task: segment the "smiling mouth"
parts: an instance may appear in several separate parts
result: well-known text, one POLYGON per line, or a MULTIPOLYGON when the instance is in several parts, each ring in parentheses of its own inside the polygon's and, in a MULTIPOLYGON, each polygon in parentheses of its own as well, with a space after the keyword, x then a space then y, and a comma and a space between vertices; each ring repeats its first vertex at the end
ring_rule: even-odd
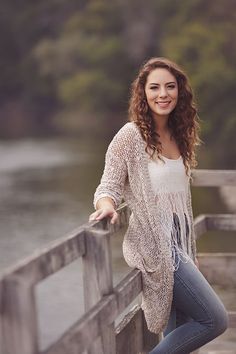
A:
POLYGON ((162 102, 155 102, 162 108, 164 108, 168 106, 171 102, 172 101, 164 101, 162 102))

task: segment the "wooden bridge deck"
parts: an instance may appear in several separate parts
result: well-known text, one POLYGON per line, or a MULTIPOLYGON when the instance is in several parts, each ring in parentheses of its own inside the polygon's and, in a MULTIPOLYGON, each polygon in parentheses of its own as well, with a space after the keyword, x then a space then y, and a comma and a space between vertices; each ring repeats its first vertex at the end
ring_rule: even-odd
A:
POLYGON ((235 354, 236 352, 236 340, 235 329, 228 329, 227 331, 218 338, 217 338, 211 342, 204 346, 199 350, 198 354, 235 354))
MULTIPOLYGON (((108 220, 104 220, 83 225, 76 230, 51 244, 43 249, 37 251, 31 256, 6 271, 0 278, 0 354, 85 354, 128 354, 147 353, 161 340, 161 334, 158 336, 148 332, 142 310, 138 305, 126 315, 116 328, 115 321, 142 291, 141 272, 135 268, 119 283, 113 288, 110 243, 111 235, 127 226, 130 212, 125 204, 119 207, 120 219, 119 224, 111 225, 108 220), (84 297, 86 313, 53 344, 45 350, 41 351, 38 344, 38 334, 37 317, 34 287, 41 281, 68 265, 81 256, 83 265, 84 297)), ((211 284, 217 284, 225 288, 229 286, 236 289, 236 253, 218 253, 216 254, 199 254, 200 269, 211 284)), ((236 319, 236 309, 229 309, 230 321, 229 330, 215 340, 200 349, 199 354, 224 354, 236 353, 235 339, 236 319)), ((236 215, 221 215, 201 215, 195 219, 195 226, 196 236, 199 237, 209 230, 221 230, 236 231, 236 215)), ((196 170, 193 174, 193 186, 209 186, 236 185, 236 171, 220 171, 196 170)))

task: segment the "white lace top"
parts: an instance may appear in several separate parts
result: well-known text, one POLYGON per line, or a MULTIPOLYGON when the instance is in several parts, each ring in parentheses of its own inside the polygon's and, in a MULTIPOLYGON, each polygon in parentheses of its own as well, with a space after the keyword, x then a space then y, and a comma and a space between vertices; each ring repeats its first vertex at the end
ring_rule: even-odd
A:
POLYGON ((172 255, 174 270, 177 270, 179 265, 180 260, 184 262, 190 261, 191 249, 191 244, 189 234, 189 228, 190 222, 187 207, 187 191, 189 179, 185 172, 185 165, 184 167, 182 156, 177 159, 169 159, 162 155, 161 156, 164 161, 158 160, 154 161, 150 159, 148 165, 148 169, 152 187, 152 189, 155 195, 155 200, 157 204, 161 202, 165 203, 166 209, 166 214, 172 224, 172 231, 169 237, 172 249, 172 255), (179 257, 175 258, 175 253, 178 253, 179 257))

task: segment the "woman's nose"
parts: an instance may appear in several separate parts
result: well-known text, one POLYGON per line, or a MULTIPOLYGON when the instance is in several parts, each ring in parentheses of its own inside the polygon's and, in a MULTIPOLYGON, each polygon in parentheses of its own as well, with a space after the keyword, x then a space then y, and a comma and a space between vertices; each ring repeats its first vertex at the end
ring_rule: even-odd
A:
POLYGON ((159 97, 166 97, 167 96, 167 92, 165 87, 161 87, 160 90, 159 97))

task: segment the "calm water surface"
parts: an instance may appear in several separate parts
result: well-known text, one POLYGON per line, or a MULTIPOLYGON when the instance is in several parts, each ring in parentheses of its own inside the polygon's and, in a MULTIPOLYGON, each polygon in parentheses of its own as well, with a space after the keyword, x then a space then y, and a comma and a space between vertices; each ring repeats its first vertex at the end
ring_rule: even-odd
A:
MULTIPOLYGON (((2 270, 31 253, 37 249, 62 236, 82 223, 87 222, 88 216, 93 210, 92 201, 94 191, 100 179, 104 162, 104 154, 108 142, 80 139, 55 139, 29 140, 0 142, 0 220, 1 224, 0 243, 0 269, 2 270)), ((45 348, 51 343, 83 313, 83 288, 80 261, 77 261, 39 284, 36 288, 37 305, 40 310, 38 317, 40 336, 40 347, 45 348)), ((200 212, 226 212, 225 206, 216 190, 199 190, 194 192, 194 210, 196 216, 200 212)), ((235 234, 222 237, 222 234, 210 235, 199 243, 199 250, 225 251, 236 250, 235 234)), ((117 236, 112 240, 113 256, 114 284, 129 270, 122 257, 121 250, 122 236, 117 236)))

